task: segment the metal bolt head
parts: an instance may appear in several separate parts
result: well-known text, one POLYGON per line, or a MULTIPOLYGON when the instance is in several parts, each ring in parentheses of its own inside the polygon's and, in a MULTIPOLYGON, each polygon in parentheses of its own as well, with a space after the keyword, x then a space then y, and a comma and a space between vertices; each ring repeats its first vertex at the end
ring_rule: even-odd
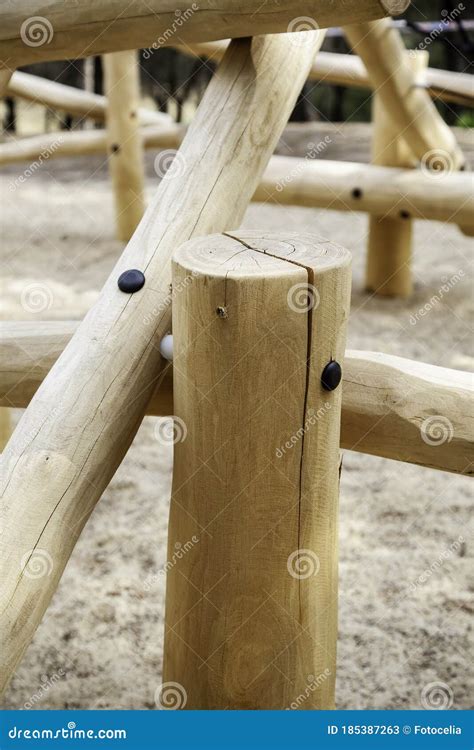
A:
POLYGON ((342 372, 340 364, 337 361, 333 360, 326 365, 323 370, 321 377, 321 384, 323 389, 328 391, 332 391, 336 389, 340 383, 342 378, 342 372))
POLYGON ((127 293, 133 293, 138 291, 145 285, 145 275, 139 270, 135 269, 131 269, 123 272, 118 279, 118 286, 121 291, 127 293))

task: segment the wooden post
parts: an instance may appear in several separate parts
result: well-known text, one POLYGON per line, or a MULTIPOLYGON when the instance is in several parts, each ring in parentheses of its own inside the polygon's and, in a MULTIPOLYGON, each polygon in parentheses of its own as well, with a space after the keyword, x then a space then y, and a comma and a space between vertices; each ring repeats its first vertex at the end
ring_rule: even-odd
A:
MULTIPOLYGON (((12 76, 7 89, 9 95, 23 98, 29 101, 34 101, 50 108, 63 110, 69 114, 96 120, 102 121, 106 118, 107 102, 106 97, 87 90, 83 90, 20 71, 16 71, 12 76)), ((138 107, 138 117, 141 125, 152 125, 156 124, 169 125, 173 122, 170 115, 142 107, 138 107)), ((89 62, 94 59, 89 57, 85 62, 89 62)))
POLYGON ((137 231, 110 274, 102 292, 32 400, 1 457, 0 550, 0 690, 5 687, 45 611, 84 524, 124 456, 144 416, 148 402, 161 377, 163 364, 157 344, 171 327, 171 253, 189 238, 228 229, 240 222, 290 114, 325 33, 317 31, 304 33, 296 48, 289 33, 233 41, 209 85, 179 151, 180 173, 166 174, 137 231), (55 563, 49 576, 39 579, 27 576, 20 564, 23 555, 39 549, 46 550, 55 563), (144 270, 145 286, 132 295, 119 289, 118 278, 129 269, 144 270))
POLYGON ((11 433, 11 418, 10 409, 6 407, 2 407, 0 410, 0 453, 4 449, 10 437, 11 433))
POLYGON ((108 100, 107 117, 107 133, 109 164, 115 199, 117 238, 126 242, 131 238, 143 215, 145 209, 144 186, 144 166, 143 145, 138 126, 139 87, 139 69, 136 50, 108 54, 103 56, 105 89, 108 100))
POLYGON ((337 537, 341 384, 332 391, 322 389, 321 376, 330 361, 343 362, 346 324, 350 307, 350 255, 346 250, 309 235, 242 232, 191 240, 175 252, 173 266, 173 307, 176 444, 169 532, 163 699, 168 683, 177 683, 189 709, 334 709, 337 625, 337 537))
MULTIPOLYGON (((408 212, 401 211, 401 218, 387 217, 383 215, 371 215, 369 221, 369 231, 366 266, 366 289, 382 296, 395 296, 408 297, 412 292, 411 256, 412 246, 413 223, 408 212)), ((380 95, 375 91, 373 98, 373 139, 372 162, 377 165, 396 167, 412 167, 417 166, 413 156, 390 113, 386 110, 380 95)), ((428 51, 419 51, 414 55, 406 52, 410 65, 417 76, 427 69, 428 59, 428 51)))
MULTIPOLYGON (((0 452, 3 450, 9 439, 11 434, 11 419, 10 410, 7 408, 0 408, 0 452)), ((4 95, 7 89, 8 83, 13 72, 9 70, 4 71, 0 71, 0 98, 4 95)))

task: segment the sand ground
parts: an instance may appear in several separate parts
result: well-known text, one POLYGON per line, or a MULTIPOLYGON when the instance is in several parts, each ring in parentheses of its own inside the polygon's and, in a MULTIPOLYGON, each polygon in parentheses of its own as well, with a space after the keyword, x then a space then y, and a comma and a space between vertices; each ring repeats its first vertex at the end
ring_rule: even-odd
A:
MULTIPOLYGON (((344 709, 420 708, 421 691, 433 681, 447 684, 455 709, 469 708, 474 692, 469 683, 469 651, 472 646, 474 587, 472 579, 474 548, 469 532, 472 491, 468 479, 346 451, 342 475, 340 525, 340 624, 338 658, 337 707, 344 709)), ((143 581, 165 563, 166 533, 173 451, 164 451, 155 438, 156 419, 146 418, 125 460, 90 519, 66 569, 56 595, 7 692, 3 705, 7 708, 155 708, 154 694, 161 681, 164 589, 160 583, 145 592, 143 581)), ((4 319, 80 319, 91 305, 123 246, 114 239, 112 197, 103 158, 51 160, 13 191, 10 183, 23 171, 23 164, 8 168, 2 175, 0 190, 2 313, 4 319), (36 313, 25 302, 25 288, 47 287, 49 308, 36 313)), ((453 225, 417 222, 415 228, 415 293, 408 302, 373 298, 363 291, 363 277, 367 223, 366 215, 260 205, 249 207, 243 224, 247 228, 315 232, 349 247, 354 257, 352 308, 347 346, 386 352, 454 368, 474 370, 472 326, 474 307, 472 280, 472 242, 453 225), (409 319, 454 275, 463 270, 462 280, 413 327, 409 319)), ((369 129, 345 126, 343 136, 333 130, 333 142, 323 157, 368 160, 369 129)), ((290 127, 280 150, 302 156, 309 142, 322 137, 324 126, 290 127)), ((150 196, 159 181, 153 171, 153 154, 147 154, 148 188, 150 196)))

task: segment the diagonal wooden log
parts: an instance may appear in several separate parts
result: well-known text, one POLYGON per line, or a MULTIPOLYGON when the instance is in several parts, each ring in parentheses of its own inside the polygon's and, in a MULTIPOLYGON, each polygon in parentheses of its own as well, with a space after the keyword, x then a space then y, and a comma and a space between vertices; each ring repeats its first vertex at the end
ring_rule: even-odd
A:
POLYGON ((426 90, 418 85, 415 72, 410 65, 399 29, 392 28, 389 20, 381 20, 346 26, 344 30, 353 51, 360 56, 368 72, 373 87, 380 99, 386 112, 398 129, 400 137, 404 139, 416 158, 428 168, 432 166, 436 169, 444 168, 449 171, 460 168, 464 163, 464 157, 451 130, 441 117, 426 90))
MULTIPOLYGON (((341 444, 342 448, 425 466, 435 469, 469 475, 473 473, 474 416, 474 374, 431 365, 383 353, 346 350, 343 369, 342 421, 341 444), (429 433, 423 437, 422 425, 429 433), (432 434, 439 430, 438 440, 432 434)), ((71 339, 79 324, 75 321, 17 321, 0 323, 0 406, 26 407, 53 365, 71 339)), ((163 378, 147 406, 147 414, 157 416, 173 415, 173 375, 171 367, 166 367, 163 378)))
POLYGON ((201 0, 194 2, 187 0, 104 0, 99 3, 95 0, 47 0, 15 0, 15 2, 0 3, 0 66, 16 67, 40 60, 70 59, 122 50, 149 48, 152 55, 156 49, 178 42, 194 42, 243 37, 354 23, 402 13, 409 4, 409 0, 284 0, 266 0, 258 6, 254 0, 201 0))
POLYGON ((291 34, 233 41, 207 90, 179 152, 163 180, 139 227, 113 270, 100 295, 34 397, 2 455, 0 535, 1 582, 0 607, 0 686, 6 686, 46 609, 81 530, 125 454, 141 422, 151 396, 162 374, 162 360, 157 346, 171 324, 171 252, 189 238, 238 226, 300 91, 325 33, 312 31, 302 35, 296 47, 291 34), (146 276, 145 286, 135 294, 120 292, 116 281, 128 269, 140 269, 146 276), (46 576, 37 576, 37 567, 46 562, 46 576))

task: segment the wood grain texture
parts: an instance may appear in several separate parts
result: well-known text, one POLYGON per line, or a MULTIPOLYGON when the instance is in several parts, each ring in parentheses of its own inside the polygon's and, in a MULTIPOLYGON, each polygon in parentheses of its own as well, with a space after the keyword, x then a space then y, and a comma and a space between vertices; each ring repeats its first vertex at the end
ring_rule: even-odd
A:
POLYGON ((428 164, 433 161, 431 152, 441 152, 447 169, 459 169, 465 162, 464 157, 456 142, 455 137, 436 109, 426 90, 417 84, 415 74, 410 66, 401 34, 396 28, 391 28, 389 20, 382 20, 353 25, 343 29, 354 52, 359 55, 364 63, 370 77, 373 89, 377 92, 387 112, 417 159, 428 164))
POLYGON ((2 451, 7 443, 11 435, 12 430, 10 408, 0 408, 0 452, 2 451))
POLYGON ((107 150, 109 170, 114 194, 117 239, 128 243, 143 216, 145 209, 144 185, 145 177, 143 145, 138 125, 138 106, 140 98, 140 89, 137 53, 133 50, 103 55, 104 85, 107 101, 107 150))
POLYGON ((69 59, 128 49, 150 48, 152 53, 164 45, 179 42, 195 42, 284 32, 301 27, 301 18, 304 23, 303 28, 324 28, 340 24, 355 23, 400 13, 409 5, 409 0, 289 0, 268 0, 257 8, 253 0, 221 0, 216 7, 216 0, 202 0, 198 3, 192 3, 187 0, 136 0, 132 3, 125 0, 82 0, 81 4, 72 0, 40 0, 17 0, 13 3, 0 4, 0 64, 16 67, 40 60, 69 59), (21 26, 25 21, 36 16, 45 17, 42 36, 40 30, 21 26), (23 42, 25 38, 34 42, 34 46, 23 42), (37 44, 40 39, 46 40, 43 44, 37 44))
MULTIPOLYGON (((387 354, 346 350, 343 371, 343 390, 341 447, 348 449, 417 464, 440 470, 462 473, 470 473, 474 445, 474 416, 473 412, 474 374, 426 364, 387 354), (451 422, 453 437, 436 450, 422 439, 421 425, 437 414, 451 422)), ((17 322, 0 323, 0 406, 26 407, 43 380, 70 340, 79 323, 68 321, 50 321, 38 323, 17 322)), ((173 383, 172 368, 168 367, 159 386, 147 406, 147 414, 164 416, 173 414, 173 383)))
MULTIPOLYGON (((329 209, 340 211, 364 211, 377 215, 396 218, 405 217, 462 224, 466 233, 473 233, 474 200, 471 174, 462 172, 445 173, 436 180, 421 170, 383 167, 350 162, 277 156, 272 156, 252 200, 259 202, 329 209)), ((22 161, 34 161, 40 158, 106 153, 106 134, 101 129, 87 132, 50 134, 21 139, 13 143, 0 144, 0 166, 22 161)), ((180 144, 186 129, 178 124, 164 126, 152 126, 141 129, 145 147, 174 149, 180 144)))
POLYGON ((472 187, 472 174, 461 172, 444 173, 435 179, 424 170, 386 167, 313 158, 299 159, 292 157, 274 156, 270 161, 253 199, 257 201, 348 211, 366 211, 375 215, 397 218, 404 216, 414 218, 463 224, 473 226, 474 198, 472 187))
MULTIPOLYGON (((399 218, 380 216, 370 216, 367 249, 365 282, 367 290, 382 296, 396 296, 407 297, 412 294, 413 286, 411 265, 413 226, 413 221, 409 218, 399 218)), ((379 93, 375 92, 372 101, 373 138, 372 147, 372 163, 385 166, 410 168, 417 166, 413 161, 413 156, 404 138, 400 134, 394 120, 386 109, 379 93)), ((405 53, 409 64, 418 81, 428 62, 428 52, 418 50, 415 55, 405 53)))
MULTIPOLYGON (((361 88, 371 88, 372 84, 364 64, 357 55, 320 51, 314 61, 309 74, 309 81, 319 81, 329 84, 361 88)), ((425 88, 431 97, 443 101, 457 103, 465 106, 472 107, 474 103, 474 91, 470 74, 453 71, 446 71, 435 68, 428 68, 419 80, 418 85, 425 88)), ((228 44, 228 40, 210 42, 178 44, 173 45, 186 55, 209 58, 215 62, 221 59, 228 44)))
POLYGON ((342 362, 350 303, 350 254, 344 249, 310 235, 240 232, 189 241, 173 255, 173 286, 177 291, 173 302, 175 418, 177 431, 168 542, 168 559, 189 540, 199 539, 168 571, 166 606, 163 681, 179 683, 187 693, 187 709, 284 709, 300 699, 299 709, 334 708, 337 626, 337 547, 341 387, 329 393, 321 387, 321 373, 331 358, 342 362))
POLYGON ((429 365, 395 356, 370 352, 348 351, 345 370, 344 403, 341 437, 342 447, 433 468, 469 475, 474 473, 474 374, 429 365), (350 419, 344 419, 344 413, 351 414, 350 419))
MULTIPOLYGON (((99 121, 105 121, 107 102, 105 96, 63 84, 21 71, 16 71, 12 76, 8 85, 8 94, 41 104, 49 108, 63 111, 75 116, 90 118, 99 121)), ((171 117, 167 114, 142 107, 138 107, 138 117, 141 125, 168 124, 172 122, 171 117)))
POLYGON ((0 538, 1 581, 0 608, 0 686, 5 687, 44 613, 81 530, 132 441, 163 371, 158 343, 171 326, 171 252, 188 239, 238 225, 294 105, 324 34, 308 31, 296 48, 287 34, 234 41, 209 86, 182 145, 175 166, 168 171, 135 234, 115 266, 98 299, 33 398, 2 455, 0 520, 3 532, 0 538), (120 273, 131 268, 141 269, 147 278, 143 290, 133 295, 121 293, 116 285, 120 273), (24 573, 39 548, 46 551, 54 563, 48 577, 34 578, 24 573))
MULTIPOLYGON (((34 161, 40 158, 54 159, 62 157, 79 156, 107 153, 107 133, 105 129, 95 129, 91 130, 53 132, 11 140, 0 144, 0 166, 27 161, 34 161)), ((180 144, 186 132, 186 127, 180 124, 171 122, 140 127, 140 137, 145 148, 151 148, 176 149, 180 144)))

